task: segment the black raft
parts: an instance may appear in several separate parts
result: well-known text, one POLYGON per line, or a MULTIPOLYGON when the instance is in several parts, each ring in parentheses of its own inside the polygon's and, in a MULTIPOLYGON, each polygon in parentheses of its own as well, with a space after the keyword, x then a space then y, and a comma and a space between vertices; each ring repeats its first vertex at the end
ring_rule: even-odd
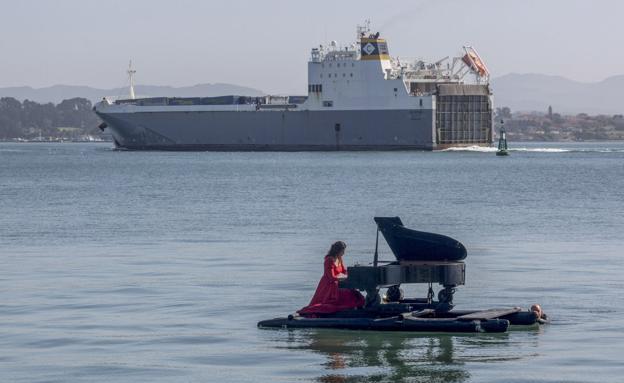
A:
POLYGON ((532 325, 545 322, 545 315, 535 311, 524 311, 517 307, 485 310, 454 310, 453 297, 456 287, 465 284, 465 267, 466 249, 459 241, 443 235, 412 230, 405 227, 399 217, 374 217, 378 229, 373 264, 366 266, 357 265, 349 267, 348 279, 340 281, 340 287, 356 289, 366 292, 366 304, 361 308, 313 317, 305 317, 297 315, 261 321, 257 326, 268 328, 323 328, 388 331, 437 332, 505 332, 510 325, 532 325), (400 285, 406 283, 425 283, 429 286, 427 298, 404 298, 400 285), (379 231, 384 236, 396 259, 390 262, 379 261, 378 250, 379 231), (432 284, 442 285, 436 297, 432 284), (379 290, 383 288, 387 289, 382 299, 379 290))

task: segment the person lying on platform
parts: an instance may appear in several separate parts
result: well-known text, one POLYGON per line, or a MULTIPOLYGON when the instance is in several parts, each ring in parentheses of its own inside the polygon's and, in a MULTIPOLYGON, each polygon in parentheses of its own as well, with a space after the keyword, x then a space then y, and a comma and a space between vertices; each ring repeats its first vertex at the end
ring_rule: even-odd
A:
POLYGON ((537 317, 537 321, 540 323, 547 323, 549 320, 548 316, 544 313, 540 305, 538 304, 533 304, 529 310, 535 313, 537 317))
POLYGON ((355 308, 362 307, 366 301, 363 296, 359 291, 352 289, 345 289, 339 288, 339 280, 347 278, 347 268, 344 266, 343 259, 346 247, 346 243, 339 241, 332 244, 324 260, 324 272, 313 297, 307 306, 298 311, 301 316, 314 317, 324 314, 328 314, 355 308))

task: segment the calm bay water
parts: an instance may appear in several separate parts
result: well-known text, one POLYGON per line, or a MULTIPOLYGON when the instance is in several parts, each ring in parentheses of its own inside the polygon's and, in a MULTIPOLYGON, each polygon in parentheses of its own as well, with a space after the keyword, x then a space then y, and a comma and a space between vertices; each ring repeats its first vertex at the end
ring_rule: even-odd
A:
MULTIPOLYGON (((518 144, 509 158, 496 158, 492 152, 474 151, 371 153, 184 153, 111 151, 110 144, 16 144, 0 143, 0 380, 10 382, 149 382, 153 381, 216 382, 500 382, 622 382, 624 374, 624 143, 518 144), (447 234, 463 242, 468 249, 467 285, 459 288, 455 298, 458 309, 541 304, 553 319, 552 325, 495 335, 413 334, 307 330, 257 330, 259 320, 285 315, 307 304, 322 272, 322 256, 331 242, 340 239, 348 242, 346 264, 371 262, 375 236, 374 215, 399 215, 410 228, 447 234)), ((411 294, 425 296, 425 287, 408 287, 411 294)), ((382 258, 390 259, 389 249, 382 247, 382 258)))

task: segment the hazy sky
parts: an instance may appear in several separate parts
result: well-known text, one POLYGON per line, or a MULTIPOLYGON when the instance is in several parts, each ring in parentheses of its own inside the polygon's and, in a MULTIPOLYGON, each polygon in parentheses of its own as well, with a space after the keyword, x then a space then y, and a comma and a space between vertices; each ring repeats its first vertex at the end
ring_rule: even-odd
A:
POLYGON ((129 58, 135 62, 137 83, 180 86, 201 83, 225 82, 249 86, 273 93, 304 93, 306 88, 306 64, 311 47, 330 40, 346 43, 354 39, 356 24, 367 18, 372 19, 372 29, 380 31, 389 41, 390 54, 397 56, 418 57, 434 61, 442 57, 458 53, 462 45, 469 44, 476 47, 496 77, 510 72, 556 74, 582 81, 598 81, 612 75, 624 74, 624 1, 528 0, 506 1, 502 0, 356 1, 332 0, 303 1, 259 0, 252 1, 148 0, 0 0, 0 87, 28 85, 38 87, 60 84, 82 85, 109 88, 125 85, 125 71, 129 58))

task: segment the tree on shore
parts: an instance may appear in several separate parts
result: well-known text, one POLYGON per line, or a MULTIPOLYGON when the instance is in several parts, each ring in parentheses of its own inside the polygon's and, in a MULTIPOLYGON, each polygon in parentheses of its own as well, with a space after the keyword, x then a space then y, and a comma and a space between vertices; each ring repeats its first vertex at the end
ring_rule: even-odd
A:
POLYGON ((495 113, 497 121, 499 119, 511 119, 512 117, 512 113, 510 108, 508 107, 504 107, 500 108, 496 108, 496 109, 495 113))
POLYGON ((41 104, 28 100, 20 101, 11 97, 2 97, 0 101, 0 139, 31 138, 41 135, 46 137, 65 138, 72 136, 99 133, 98 127, 99 120, 93 111, 91 102, 83 98, 75 98, 64 100, 57 105, 51 103, 41 104), (67 128, 71 128, 69 134, 67 128))
POLYGON ((21 117, 22 111, 22 104, 17 100, 10 97, 0 98, 0 138, 10 138, 19 137, 22 133, 21 117))

